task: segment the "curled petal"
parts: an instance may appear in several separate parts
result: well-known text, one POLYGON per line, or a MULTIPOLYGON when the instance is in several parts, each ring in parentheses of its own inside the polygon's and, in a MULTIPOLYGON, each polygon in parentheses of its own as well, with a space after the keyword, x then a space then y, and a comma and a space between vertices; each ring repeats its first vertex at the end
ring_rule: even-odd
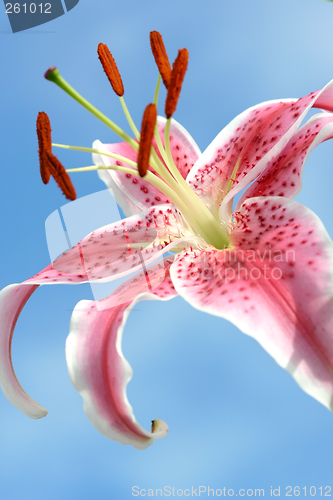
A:
POLYGON ((152 432, 146 431, 135 419, 132 408, 128 401, 126 393, 126 387, 132 376, 132 369, 122 353, 121 344, 124 326, 131 311, 141 300, 168 300, 177 295, 172 284, 169 274, 170 259, 165 266, 150 273, 151 287, 151 293, 141 293, 146 287, 146 276, 143 272, 136 283, 125 283, 108 298, 97 302, 104 302, 101 306, 92 301, 83 301, 79 302, 73 312, 69 336, 66 345, 66 356, 70 376, 75 389, 80 392, 84 400, 84 409, 91 423, 104 435, 123 444, 130 444, 136 448, 143 449, 152 444, 154 439, 163 437, 167 434, 168 426, 161 420, 153 420, 152 432))
POLYGON ((11 348, 13 332, 19 315, 25 304, 32 294, 38 287, 38 285, 32 285, 14 284, 7 287, 0 292, 0 386, 4 394, 10 402, 28 417, 37 419, 47 415, 47 410, 41 406, 28 396, 19 383, 17 379, 13 368, 11 356, 11 348))
POLYGON ((333 244, 318 217, 305 207, 289 199, 276 197, 261 197, 247 200, 234 216, 237 221, 237 225, 230 238, 233 248, 228 250, 184 251, 171 267, 171 276, 177 292, 196 308, 230 320, 245 333, 255 338, 282 367, 289 371, 303 390, 333 411, 333 244))
POLYGON ((190 183, 209 208, 216 211, 221 204, 220 218, 226 220, 230 212, 230 202, 234 196, 256 178, 270 161, 277 157, 293 135, 310 108, 320 106, 329 109, 333 106, 332 89, 333 81, 323 89, 300 99, 286 99, 278 101, 269 101, 250 108, 239 115, 223 129, 197 161, 188 178, 190 183))
POLYGON ((245 199, 257 196, 276 196, 292 197, 296 195, 300 192, 302 184, 302 173, 304 165, 311 151, 319 144, 329 139, 333 138, 333 113, 322 113, 314 116, 294 134, 286 146, 281 152, 278 158, 271 161, 260 175, 249 187, 237 203, 236 210, 240 207, 245 199))
MULTIPOLYGON (((14 328, 19 315, 26 302, 40 284, 74 284, 83 283, 88 281, 95 282, 111 281, 121 276, 127 275, 139 270, 145 269, 148 264, 157 260, 166 252, 179 244, 184 245, 187 241, 191 242, 194 237, 188 237, 186 228, 183 224, 183 220, 176 209, 161 206, 158 211, 154 208, 124 221, 106 226, 90 234, 44 269, 33 277, 21 284, 11 285, 0 292, 0 384, 6 397, 24 413, 33 418, 39 418, 46 415, 47 411, 36 403, 24 392, 16 378, 11 361, 11 344, 14 328)), ((117 290, 117 304, 122 303, 126 300, 126 296, 122 297, 123 292, 120 286, 117 290)), ((132 278, 131 290, 135 288, 136 278, 132 278)), ((153 281, 154 287, 159 284, 153 281)))
MULTIPOLYGON (((224 218, 227 213, 231 211, 232 198, 252 182, 262 171, 271 160, 278 157, 293 135, 308 112, 313 107, 325 107, 330 111, 333 105, 333 80, 331 80, 322 90, 310 93, 309 95, 299 99, 284 110, 281 116, 281 122, 276 124, 276 121, 266 124, 269 128, 275 126, 274 132, 267 133, 267 137, 270 141, 267 154, 266 152, 263 157, 259 156, 257 163, 252 165, 248 172, 237 180, 237 185, 233 186, 224 199, 220 208, 219 213, 220 217, 224 218)), ((255 147, 253 152, 257 152, 257 145, 255 140, 255 147)))
MULTIPOLYGON (((113 189, 116 200, 127 216, 160 204, 170 203, 166 196, 157 189, 142 178, 120 172, 109 170, 99 170, 98 174, 108 187, 113 189)), ((184 179, 186 178, 192 167, 200 155, 200 151, 194 140, 186 130, 174 120, 172 120, 170 131, 170 145, 172 156, 177 167, 184 179)), ((94 148, 121 155, 135 162, 137 161, 137 152, 130 147, 127 143, 103 144, 96 140, 93 145, 94 148)), ((110 157, 94 154, 93 161, 96 165, 111 165, 128 166, 125 162, 114 160, 110 157)), ((162 117, 158 117, 158 127, 162 142, 164 146, 164 133, 166 120, 162 117)), ((160 158, 161 157, 154 138, 153 144, 160 158)), ((153 170, 150 166, 149 170, 153 170)))
POLYGON ((325 91, 325 92, 318 91, 314 93, 318 96, 314 105, 315 108, 318 108, 327 111, 333 112, 333 87, 330 87, 326 86, 325 91))

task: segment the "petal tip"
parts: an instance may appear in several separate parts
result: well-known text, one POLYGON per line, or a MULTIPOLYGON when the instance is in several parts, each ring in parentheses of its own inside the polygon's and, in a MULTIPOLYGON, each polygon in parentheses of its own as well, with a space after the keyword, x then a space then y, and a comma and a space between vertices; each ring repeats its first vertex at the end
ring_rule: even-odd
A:
POLYGON ((169 428, 167 424, 163 421, 159 419, 156 419, 152 421, 151 428, 151 432, 153 435, 154 439, 158 439, 166 437, 168 433, 169 428))

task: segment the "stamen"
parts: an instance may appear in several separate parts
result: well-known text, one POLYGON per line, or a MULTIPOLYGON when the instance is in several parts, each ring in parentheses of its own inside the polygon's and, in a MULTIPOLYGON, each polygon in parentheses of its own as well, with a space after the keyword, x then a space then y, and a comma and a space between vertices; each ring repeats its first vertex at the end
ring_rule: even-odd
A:
POLYGON ((145 176, 148 170, 152 143, 157 116, 157 109, 155 104, 149 104, 146 108, 144 114, 142 122, 141 133, 140 145, 137 164, 139 173, 141 177, 145 176))
POLYGON ((163 41, 162 37, 160 33, 156 31, 152 31, 150 34, 150 40, 151 48, 155 61, 163 80, 164 85, 168 89, 170 84, 171 76, 171 66, 167 54, 163 41))
POLYGON ((45 153, 45 157, 47 164, 48 169, 54 178, 60 188, 67 199, 72 200, 76 200, 76 192, 68 175, 65 169, 59 160, 51 152, 47 151, 45 153))
POLYGON ((49 118, 47 114, 39 111, 36 124, 38 140, 39 147, 38 151, 39 155, 40 171, 42 180, 44 184, 48 184, 51 174, 48 169, 47 164, 47 160, 45 160, 45 155, 46 151, 51 152, 52 147, 51 134, 51 129, 50 122, 49 118))
POLYGON ((100 43, 98 46, 97 52, 105 73, 115 93, 120 97, 124 95, 124 89, 122 80, 118 69, 115 61, 111 53, 106 44, 100 43))
POLYGON ((178 51, 178 55, 173 65, 171 79, 167 95, 165 106, 165 113, 167 118, 170 118, 175 112, 181 89, 185 74, 187 69, 189 53, 185 48, 178 51))

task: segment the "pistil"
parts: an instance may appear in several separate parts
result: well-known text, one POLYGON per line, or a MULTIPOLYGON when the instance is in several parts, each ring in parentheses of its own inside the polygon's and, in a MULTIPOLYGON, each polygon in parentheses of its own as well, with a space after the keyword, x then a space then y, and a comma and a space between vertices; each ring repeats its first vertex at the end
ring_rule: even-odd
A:
POLYGON ((137 142, 133 139, 111 120, 88 101, 75 90, 60 74, 59 70, 55 67, 51 67, 46 72, 44 76, 48 80, 53 82, 57 85, 80 104, 84 107, 107 126, 112 130, 126 142, 135 150, 138 151, 138 146, 137 142))

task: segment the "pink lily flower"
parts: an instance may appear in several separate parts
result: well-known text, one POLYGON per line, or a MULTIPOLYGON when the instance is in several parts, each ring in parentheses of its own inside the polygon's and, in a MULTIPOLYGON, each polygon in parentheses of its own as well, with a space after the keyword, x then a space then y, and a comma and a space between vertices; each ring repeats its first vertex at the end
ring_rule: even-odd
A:
MULTIPOLYGON (((27 395, 16 378, 11 359, 11 344, 14 328, 20 312, 31 295, 41 284, 72 284, 109 281, 139 271, 103 301, 79 301, 73 313, 66 348, 67 365, 73 385, 83 396, 85 413, 96 428, 111 439, 143 449, 167 434, 168 427, 162 420, 155 420, 149 433, 138 423, 126 395, 126 387, 132 375, 131 367, 122 354, 121 343, 124 327, 132 308, 141 300, 169 300, 179 295, 197 309, 229 320, 260 343, 279 365, 288 370, 303 390, 333 411, 333 243, 315 213, 291 199, 300 191, 303 166, 314 147, 333 136, 333 80, 326 87, 303 98, 266 102, 246 110, 226 126, 202 154, 190 134, 174 120, 158 118, 149 169, 142 177, 138 175, 138 152, 133 143, 102 144, 97 140, 93 147, 93 159, 101 178, 113 191, 116 199, 128 218, 96 230, 33 277, 22 283, 8 286, 0 292, 0 385, 8 400, 30 418, 42 418, 48 412, 27 395), (323 109, 300 127, 307 113, 313 107, 323 109), (233 211, 233 200, 242 190, 242 194, 233 211), (144 255, 145 267, 142 271, 140 255, 144 255)), ((175 62, 170 81, 166 78, 169 93, 178 66, 175 62)), ((48 77, 59 83, 54 69, 48 77)), ((143 142, 144 126, 140 136, 143 142)))

